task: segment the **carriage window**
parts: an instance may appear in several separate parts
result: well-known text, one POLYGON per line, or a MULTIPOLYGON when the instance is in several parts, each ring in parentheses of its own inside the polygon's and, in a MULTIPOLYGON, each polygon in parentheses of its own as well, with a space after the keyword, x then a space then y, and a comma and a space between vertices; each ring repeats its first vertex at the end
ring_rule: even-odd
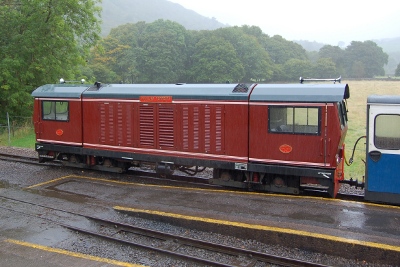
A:
POLYGON ((320 133, 320 108, 316 107, 269 107, 269 124, 268 131, 271 133, 302 134, 319 135, 320 133))
POLYGON ((45 120, 69 121, 69 102, 63 101, 42 101, 42 119, 45 120))
POLYGON ((375 124, 374 141, 376 148, 382 149, 395 150, 400 149, 400 115, 392 114, 380 114, 375 119, 375 124))

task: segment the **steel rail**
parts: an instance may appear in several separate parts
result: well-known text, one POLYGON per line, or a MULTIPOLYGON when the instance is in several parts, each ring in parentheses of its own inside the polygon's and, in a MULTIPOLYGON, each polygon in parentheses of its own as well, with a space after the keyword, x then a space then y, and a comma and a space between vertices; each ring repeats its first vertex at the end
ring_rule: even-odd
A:
MULTIPOLYGON (((19 211, 2 206, 0 208, 8 211, 15 212, 45 220, 71 230, 77 232, 99 238, 105 239, 111 242, 115 242, 148 250, 150 250, 187 261, 194 262, 211 266, 247 266, 255 264, 259 261, 261 262, 283 266, 325 267, 326 265, 290 258, 235 247, 218 244, 182 236, 178 236, 163 232, 136 226, 111 220, 99 218, 97 217, 56 208, 40 204, 3 196, 1 198, 21 203, 37 206, 46 209, 46 215, 51 210, 77 216, 99 223, 104 227, 104 224, 108 224, 113 230, 118 229, 113 235, 108 235, 68 224, 64 222, 54 220, 38 215, 19 211), (247 260, 236 261, 236 264, 219 262, 182 253, 176 252, 176 249, 182 246, 189 246, 198 249, 204 249, 213 252, 217 252, 238 258, 244 256, 247 260), (112 236, 121 231, 127 232, 161 240, 167 242, 172 240, 176 244, 172 250, 168 248, 150 246, 112 236)), ((55 214, 50 214, 54 216, 60 216, 55 214)))

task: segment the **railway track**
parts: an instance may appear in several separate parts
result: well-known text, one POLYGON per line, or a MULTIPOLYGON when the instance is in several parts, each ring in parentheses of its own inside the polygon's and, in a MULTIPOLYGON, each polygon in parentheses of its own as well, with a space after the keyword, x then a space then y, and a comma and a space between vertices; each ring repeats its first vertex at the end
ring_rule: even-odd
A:
MULTIPOLYGON (((209 183, 209 178, 203 177, 194 176, 186 175, 169 175, 163 176, 152 171, 148 171, 139 169, 130 169, 127 171, 127 175, 131 175, 137 177, 143 177, 150 181, 150 180, 168 182, 168 181, 176 183, 189 184, 193 186, 207 187, 208 188, 229 190, 236 191, 241 190, 239 189, 222 187, 217 185, 213 185, 209 183)), ((0 160, 10 161, 42 166, 53 166, 58 167, 63 166, 62 161, 52 161, 43 163, 39 163, 37 157, 32 157, 20 155, 14 155, 10 154, 0 153, 0 160)), ((364 197, 364 193, 347 193, 339 192, 336 197, 338 199, 344 200, 361 202, 365 202, 363 198, 364 197)), ((322 193, 315 191, 305 191, 304 195, 308 197, 310 196, 327 197, 326 193, 322 193)), ((72 167, 66 166, 68 168, 76 168, 72 167)))
POLYGON ((53 207, 39 203, 35 203, 4 196, 0 196, 2 203, 1 209, 31 217, 38 218, 63 227, 80 234, 105 240, 110 242, 145 250, 164 255, 165 257, 177 259, 183 262, 209 266, 254 266, 261 263, 268 264, 273 264, 279 266, 326 266, 320 264, 268 254, 246 249, 213 243, 201 240, 180 236, 172 235, 168 233, 136 226, 112 220, 91 216, 53 207), (76 226, 77 222, 86 221, 89 223, 79 223, 87 227, 76 226))
POLYGON ((17 155, 2 153, 0 153, 0 160, 15 162, 22 163, 30 164, 34 165, 47 166, 60 166, 62 165, 61 162, 55 161, 43 163, 39 163, 37 157, 33 157, 21 155, 17 155))
MULTIPOLYGON (((203 185, 207 187, 220 188, 222 187, 218 186, 209 184, 208 178, 191 176, 185 175, 172 175, 162 176, 154 172, 146 170, 134 169, 129 169, 126 174, 128 175, 146 177, 146 179, 153 179, 159 181, 159 180, 168 181, 187 183, 192 184, 203 185)), ((21 155, 17 155, 2 153, 0 153, 0 160, 14 162, 22 163, 41 166, 53 166, 58 167, 63 166, 62 162, 56 160, 43 163, 39 163, 37 157, 33 157, 21 155)), ((65 166, 67 168, 75 168, 77 167, 65 166)), ((110 175, 113 175, 115 173, 110 172, 110 175)), ((93 169, 88 168, 89 171, 93 169)))

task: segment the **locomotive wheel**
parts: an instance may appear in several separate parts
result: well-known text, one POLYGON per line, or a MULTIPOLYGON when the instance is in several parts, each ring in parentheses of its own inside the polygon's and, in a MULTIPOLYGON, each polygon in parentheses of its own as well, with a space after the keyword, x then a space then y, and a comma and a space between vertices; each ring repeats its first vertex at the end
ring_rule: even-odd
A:
POLYGON ((73 155, 72 154, 69 158, 69 162, 72 163, 80 163, 82 162, 79 156, 73 155))
POLYGON ((232 176, 229 171, 223 171, 222 173, 221 171, 220 178, 221 180, 226 181, 232 180, 232 176))
POLYGON ((114 166, 113 162, 109 159, 105 158, 102 165, 106 167, 113 167, 114 166))
POLYGON ((284 187, 286 187, 287 186, 284 179, 280 177, 275 177, 272 182, 272 186, 273 184, 274 186, 279 188, 284 187))

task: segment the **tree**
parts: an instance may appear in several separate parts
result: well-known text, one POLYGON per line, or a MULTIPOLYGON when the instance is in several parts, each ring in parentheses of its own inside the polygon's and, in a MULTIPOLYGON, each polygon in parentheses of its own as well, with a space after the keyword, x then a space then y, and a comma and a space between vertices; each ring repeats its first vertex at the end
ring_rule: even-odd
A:
POLYGON ((15 0, 9 0, 0 4, 0 54, 0 114, 6 111, 20 115, 27 115, 31 113, 31 102, 30 92, 36 87, 45 83, 52 83, 62 77, 72 79, 79 70, 79 66, 85 63, 89 50, 99 38, 100 26, 99 18, 100 8, 96 5, 101 0, 89 0, 85 1, 75 0, 58 1, 38 0, 23 1, 15 0))
POLYGON ((346 54, 345 50, 344 50, 338 46, 325 45, 319 50, 318 54, 319 58, 330 58, 335 65, 335 67, 337 71, 340 75, 345 75, 346 63, 346 54))
POLYGON ((397 66, 396 70, 395 71, 395 76, 398 77, 400 76, 400 62, 397 66))
POLYGON ((359 61, 355 61, 351 66, 351 68, 350 72, 352 77, 356 78, 360 78, 367 77, 366 72, 366 68, 363 62, 359 61))
POLYGON ((353 41, 345 50, 345 57, 346 61, 345 64, 347 74, 351 77, 361 78, 360 75, 366 78, 372 78, 375 76, 381 76, 385 74, 383 66, 388 63, 388 55, 383 52, 382 48, 372 41, 358 42, 360 41, 353 41))
MULTIPOLYGON (((158 20, 151 23, 139 22, 135 24, 129 24, 123 25, 111 30, 110 34, 104 41, 106 45, 104 48, 104 54, 110 59, 102 62, 118 75, 123 83, 175 83, 180 81, 184 75, 185 71, 186 55, 186 29, 178 23, 166 20, 158 20)), ((97 59, 101 59, 101 53, 100 56, 96 56, 97 59)))
MULTIPOLYGON (((272 75, 272 66, 273 64, 270 58, 268 53, 262 46, 254 35, 247 34, 246 31, 251 31, 247 27, 246 29, 239 27, 229 27, 227 28, 222 28, 213 32, 213 35, 224 38, 228 42, 234 46, 235 50, 238 58, 243 66, 245 73, 243 80, 245 82, 270 80, 272 75)), ((252 27, 252 33, 257 29, 252 27)))
POLYGON ((299 80, 300 77, 310 77, 312 74, 312 65, 310 61, 306 60, 294 59, 290 59, 284 64, 283 65, 284 77, 285 77, 287 81, 292 81, 299 80))
POLYGON ((137 68, 142 82, 149 83, 174 83, 179 82, 185 71, 184 66, 186 59, 186 45, 185 41, 186 35, 186 29, 178 23, 170 21, 158 20, 147 26, 141 39, 142 44, 138 47, 140 48, 134 52, 137 56, 137 68))
POLYGON ((90 61, 90 65, 94 66, 93 72, 96 76, 95 77, 96 81, 100 81, 104 83, 121 83, 128 82, 133 83, 132 70, 135 69, 135 58, 132 54, 131 46, 127 45, 121 44, 118 39, 108 36, 101 41, 92 51, 92 57, 90 61))
POLYGON ((238 82, 242 80, 245 74, 244 69, 232 44, 231 44, 220 37, 212 36, 209 38, 203 38, 197 43, 195 53, 192 57, 193 64, 188 73, 189 73, 192 82, 203 83, 219 83, 228 81, 233 82, 238 82))
POLYGON ((330 58, 319 58, 313 68, 313 78, 317 78, 321 79, 326 78, 335 78, 339 75, 336 70, 336 66, 332 59, 330 58))
POLYGON ((275 36, 265 39, 265 43, 263 45, 266 50, 269 54, 272 60, 276 64, 283 64, 287 61, 291 59, 307 60, 308 59, 306 50, 300 45, 296 43, 287 40, 276 34, 275 36))

